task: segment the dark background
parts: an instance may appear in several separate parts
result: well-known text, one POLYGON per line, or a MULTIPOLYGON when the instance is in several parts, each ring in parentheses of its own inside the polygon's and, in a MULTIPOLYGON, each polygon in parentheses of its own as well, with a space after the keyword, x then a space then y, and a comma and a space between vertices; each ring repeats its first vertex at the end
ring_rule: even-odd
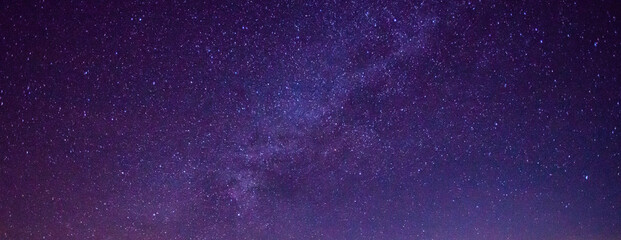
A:
POLYGON ((0 239, 621 239, 621 110, 619 1, 307 1, 150 2, 2 1, 0 21, 0 239))

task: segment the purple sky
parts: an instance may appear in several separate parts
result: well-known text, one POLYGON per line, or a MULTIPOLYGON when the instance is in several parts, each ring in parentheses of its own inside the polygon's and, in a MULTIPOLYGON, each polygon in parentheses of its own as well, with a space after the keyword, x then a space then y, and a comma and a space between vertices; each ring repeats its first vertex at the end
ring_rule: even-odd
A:
POLYGON ((3 1, 0 13, 0 239, 546 239, 621 239, 621 46, 620 1, 306 1, 231 1, 205 3, 173 1, 143 3, 136 1, 3 1))

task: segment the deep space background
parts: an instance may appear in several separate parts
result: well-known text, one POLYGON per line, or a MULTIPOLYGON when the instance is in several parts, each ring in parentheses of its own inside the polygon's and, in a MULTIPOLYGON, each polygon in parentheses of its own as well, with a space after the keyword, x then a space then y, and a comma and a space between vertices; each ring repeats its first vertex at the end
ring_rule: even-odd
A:
POLYGON ((0 7, 0 239, 621 239, 621 120, 620 1, 268 1, 6 1, 0 7))

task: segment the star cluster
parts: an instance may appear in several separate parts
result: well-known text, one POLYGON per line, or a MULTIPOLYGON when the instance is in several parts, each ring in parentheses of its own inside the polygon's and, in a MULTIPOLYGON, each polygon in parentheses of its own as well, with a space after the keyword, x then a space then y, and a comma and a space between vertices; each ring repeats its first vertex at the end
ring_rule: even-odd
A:
POLYGON ((234 1, 215 2, 183 1, 8 1, 1 4, 0 34, 0 239, 621 239, 621 81, 619 2, 611 1, 234 1))

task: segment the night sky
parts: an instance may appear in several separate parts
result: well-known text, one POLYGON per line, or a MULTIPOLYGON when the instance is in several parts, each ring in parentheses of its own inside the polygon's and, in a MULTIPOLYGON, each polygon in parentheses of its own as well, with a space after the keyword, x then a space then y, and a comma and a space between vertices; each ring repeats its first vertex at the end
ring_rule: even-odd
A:
POLYGON ((146 3, 135 1, 2 1, 0 17, 0 239, 547 239, 621 239, 621 19, 620 1, 306 1, 231 1, 220 2, 166 1, 146 3))

